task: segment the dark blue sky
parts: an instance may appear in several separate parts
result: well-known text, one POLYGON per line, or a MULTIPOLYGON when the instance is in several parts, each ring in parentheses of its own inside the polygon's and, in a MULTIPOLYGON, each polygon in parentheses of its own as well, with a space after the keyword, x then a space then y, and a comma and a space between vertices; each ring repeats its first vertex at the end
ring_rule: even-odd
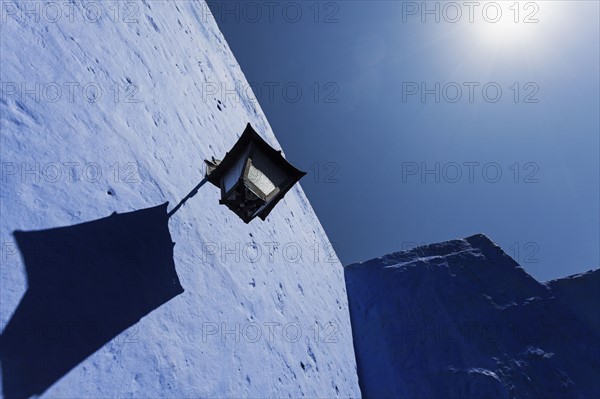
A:
POLYGON ((472 10, 459 3, 428 2, 425 10, 420 2, 367 1, 239 2, 209 2, 213 14, 237 58, 289 160, 309 173, 301 183, 344 265, 422 244, 460 238, 481 232, 487 234, 537 279, 546 280, 595 268, 600 265, 600 249, 599 2, 521 2, 482 2, 472 10))

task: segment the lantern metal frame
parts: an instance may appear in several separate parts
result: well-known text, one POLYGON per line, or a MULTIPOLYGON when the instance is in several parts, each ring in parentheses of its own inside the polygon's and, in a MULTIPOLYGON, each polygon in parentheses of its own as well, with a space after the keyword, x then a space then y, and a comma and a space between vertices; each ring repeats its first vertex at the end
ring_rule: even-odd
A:
MULTIPOLYGON (((257 216, 264 220, 277 204, 285 195, 306 173, 296 168, 284 158, 281 151, 273 148, 248 124, 243 133, 234 146, 207 176, 209 182, 221 189, 221 197, 220 204, 226 205, 247 223, 257 216), (249 179, 250 170, 253 165, 253 159, 261 154, 285 175, 285 179, 277 184, 272 192, 266 194, 249 179), (251 200, 248 196, 248 191, 255 195, 258 201, 249 205, 261 205, 256 209, 250 208, 248 214, 240 214, 239 204, 244 205, 251 200), (222 180, 227 174, 239 172, 239 177, 227 190, 222 180), (232 198, 232 194, 236 192, 240 193, 241 199, 232 198), (241 170, 235 170, 237 164, 241 159, 244 163, 240 166, 241 170)), ((260 170, 269 178, 268 174, 275 171, 268 171, 260 170)))
POLYGON ((205 161, 207 165, 206 176, 168 215, 170 217, 189 199, 196 195, 200 187, 209 182, 219 188, 221 192, 220 204, 225 205, 240 217, 247 224, 257 216, 264 221, 279 201, 283 199, 285 195, 306 173, 296 168, 283 157, 282 152, 271 147, 248 123, 245 130, 230 151, 226 153, 222 161, 215 160, 205 161), (252 173, 263 175, 275 187, 271 192, 265 193, 250 177, 252 173), (253 159, 270 164, 270 170, 254 166, 253 159), (228 187, 225 180, 227 176, 231 177, 233 173, 234 179, 227 181, 228 187), (273 178, 277 173, 279 178, 277 182, 273 182, 273 178))

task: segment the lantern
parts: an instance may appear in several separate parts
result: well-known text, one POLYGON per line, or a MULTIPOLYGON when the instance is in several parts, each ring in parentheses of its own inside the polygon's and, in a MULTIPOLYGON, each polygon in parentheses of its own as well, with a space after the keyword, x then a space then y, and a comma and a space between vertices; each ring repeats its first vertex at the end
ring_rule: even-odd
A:
POLYGON ((285 195, 306 173, 299 170, 289 163, 283 156, 280 151, 274 149, 248 124, 244 132, 232 149, 227 153, 222 161, 215 160, 205 161, 207 165, 207 174, 206 179, 221 190, 220 204, 224 204, 241 218, 246 224, 257 216, 264 220, 275 206, 285 195))

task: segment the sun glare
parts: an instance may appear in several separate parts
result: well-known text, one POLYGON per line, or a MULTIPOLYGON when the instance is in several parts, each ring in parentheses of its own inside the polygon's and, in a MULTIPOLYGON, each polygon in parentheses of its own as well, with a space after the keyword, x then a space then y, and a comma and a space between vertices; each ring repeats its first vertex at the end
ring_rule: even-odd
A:
POLYGON ((481 40, 497 46, 511 45, 515 44, 515 41, 528 42, 534 37, 540 22, 539 17, 539 4, 531 2, 515 2, 510 5, 506 3, 493 3, 499 5, 496 7, 488 7, 482 13, 482 18, 476 22, 477 32, 481 40))
POLYGON ((540 44, 548 34, 553 33, 548 31, 551 21, 556 19, 560 2, 507 1, 486 3, 486 7, 482 7, 481 13, 475 15, 481 17, 474 22, 475 33, 483 44, 497 48, 521 46, 534 46, 540 44))

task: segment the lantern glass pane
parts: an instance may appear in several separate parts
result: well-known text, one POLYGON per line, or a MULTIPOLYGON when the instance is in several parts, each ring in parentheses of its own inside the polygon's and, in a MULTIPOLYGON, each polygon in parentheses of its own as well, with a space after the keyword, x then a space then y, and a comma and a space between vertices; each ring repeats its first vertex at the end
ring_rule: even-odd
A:
POLYGON ((225 192, 228 192, 237 182, 240 178, 244 170, 246 159, 250 150, 248 148, 244 153, 233 165, 227 172, 223 177, 223 181, 222 184, 225 192))
POLYGON ((255 151, 252 157, 252 162, 255 167, 264 173, 275 186, 279 186, 286 181, 288 177, 283 169, 275 162, 271 158, 267 156, 261 151, 255 151))
POLYGON ((257 187, 262 193, 255 193, 262 197, 266 197, 274 191, 276 187, 270 179, 261 171, 257 168, 250 162, 248 172, 247 179, 257 187))

